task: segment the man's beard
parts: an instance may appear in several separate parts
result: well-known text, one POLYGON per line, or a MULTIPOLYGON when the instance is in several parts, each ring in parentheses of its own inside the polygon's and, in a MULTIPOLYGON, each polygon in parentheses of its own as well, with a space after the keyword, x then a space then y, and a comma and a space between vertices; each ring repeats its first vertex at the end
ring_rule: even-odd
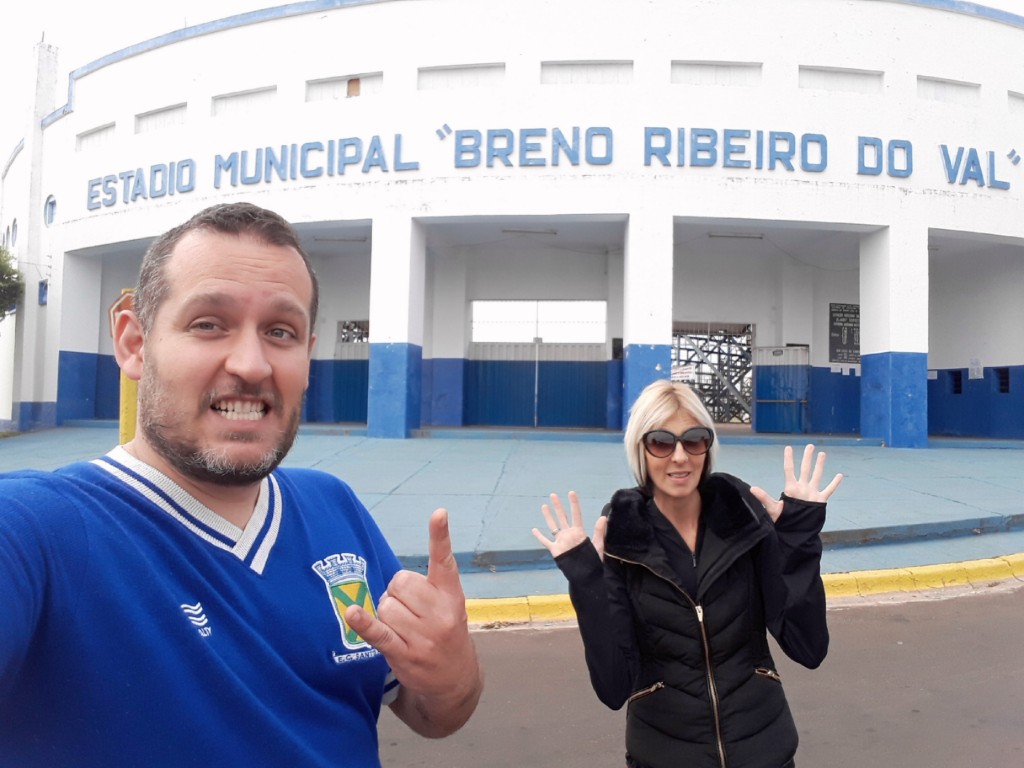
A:
MULTIPOLYGON (((174 411, 167 394, 154 383, 159 380, 151 364, 139 387, 140 428, 148 443, 179 472, 193 481, 233 486, 251 485, 267 477, 282 461, 290 449, 297 434, 300 418, 300 408, 296 407, 289 416, 276 444, 257 459, 246 461, 232 461, 227 448, 202 447, 195 441, 175 434, 173 423, 174 411)), ((227 434, 227 439, 247 442, 257 438, 249 433, 227 434)), ((278 397, 259 395, 270 403, 273 410, 279 408, 278 397)), ((231 395, 255 395, 239 386, 231 395)), ((208 409, 214 398, 211 394, 205 404, 208 409)))

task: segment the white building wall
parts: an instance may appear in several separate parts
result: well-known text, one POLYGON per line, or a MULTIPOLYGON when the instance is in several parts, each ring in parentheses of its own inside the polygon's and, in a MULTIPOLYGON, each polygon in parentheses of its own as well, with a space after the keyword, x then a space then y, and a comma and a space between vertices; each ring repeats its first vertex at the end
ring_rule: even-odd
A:
MULTIPOLYGON (((206 177, 211 153, 340 136, 389 137, 402 132, 405 158, 418 160, 422 171, 401 177, 413 183, 379 184, 400 174, 316 180, 316 190, 333 192, 303 203, 299 219, 323 218, 321 208, 346 211, 346 218, 373 216, 385 198, 390 206, 426 213, 495 214, 515 199, 517 212, 607 211, 610 201, 641 200, 649 184, 671 182, 677 213, 730 217, 742 209, 745 217, 885 224, 898 201, 908 217, 934 221, 969 202, 945 181, 938 145, 1010 147, 1020 134, 1012 120, 985 122, 986 107, 1006 113, 1010 89, 1022 90, 996 56, 957 59, 955 73, 945 49, 931 41, 981 39, 989 49, 1013 51, 1018 31, 989 21, 895 4, 819 2, 745 3, 730 16, 744 20, 741 26, 724 22, 715 3, 693 3, 681 17, 675 4, 662 2, 623 10, 617 3, 562 3, 557 17, 529 2, 510 13, 502 35, 470 39, 455 22, 473 11, 461 2, 397 2, 363 6, 231 30, 232 46, 244 51, 268 50, 299 40, 305 57, 256 56, 241 70, 215 66, 224 52, 220 34, 179 43, 101 70, 76 82, 75 112, 49 128, 56 143, 65 144, 58 132, 74 127, 74 134, 115 121, 118 139, 103 152, 75 158, 60 173, 77 189, 68 212, 76 243, 102 237, 94 223, 115 211, 81 212, 83 179, 170 159, 145 151, 157 139, 133 136, 134 115, 187 100, 189 118, 182 135, 175 136, 174 154, 195 157, 206 177), (699 126, 818 132, 829 137, 829 169, 819 175, 726 173, 720 169, 642 168, 642 128, 653 125, 671 128, 699 126), (451 139, 439 140, 433 132, 445 124, 497 127, 612 126, 616 136, 615 165, 598 168, 451 170, 451 139), (912 141, 917 150, 912 184, 856 175, 857 135, 912 141), (763 61, 758 87, 671 84, 671 64, 680 61, 763 61), (631 84, 539 84, 547 60, 633 61, 631 84), (418 67, 505 62, 505 87, 484 86, 415 91, 418 67), (382 92, 341 104, 305 104, 303 96, 306 79, 378 70, 384 73, 382 92), (883 72, 881 94, 848 93, 839 109, 835 92, 799 87, 801 65, 883 72), (251 115, 211 118, 213 98, 258 88, 275 88, 274 99, 251 115), (976 103, 938 100, 930 90, 917 95, 922 76, 978 84, 976 103), (588 16, 614 18, 614 23, 590 25, 587 35, 568 35, 558 22, 586 9, 588 16), (679 29, 701 30, 682 42, 674 35, 650 36, 651 26, 676 17, 679 29), (841 46, 805 30, 841 28, 852 37, 841 46), (420 25, 433 31, 430 51, 403 36, 420 25), (387 47, 375 35, 344 35, 362 23, 387 33, 387 47), (473 185, 447 185, 439 195, 432 189, 445 178, 475 178, 473 185), (907 202, 904 188, 938 193, 907 202), (179 73, 172 84, 164 87, 169 69, 179 73), (146 94, 137 101, 123 98, 125 93, 146 94)), ((223 192, 269 195, 283 209, 283 191, 310 189, 309 179, 214 193, 205 177, 188 199, 163 199, 182 208, 159 218, 170 222, 223 192)), ((1016 234, 1005 215, 1020 198, 1013 192, 987 196, 986 229, 1016 234)), ((135 216, 128 226, 141 231, 146 222, 135 216)))
MULTIPOLYGON (((487 33, 471 32, 481 6, 468 0, 395 0, 316 9, 315 13, 264 10, 266 21, 196 36, 178 32, 135 55, 113 55, 105 66, 86 65, 73 79, 69 102, 44 120, 45 163, 32 170, 25 151, 4 170, 2 224, 28 220, 47 194, 58 200, 58 226, 40 233, 35 260, 51 279, 45 349, 10 398, 47 401, 56 397, 56 350, 109 353, 105 314, 150 239, 210 203, 244 198, 277 210, 301 227, 336 222, 372 229, 373 242, 357 255, 324 245, 310 247, 324 286, 315 357, 331 358, 337 320, 374 313, 373 330, 382 341, 423 344, 426 356, 460 356, 468 340, 466 305, 475 298, 600 298, 609 302, 609 337, 635 344, 668 345, 672 321, 751 322, 759 345, 811 343, 812 365, 827 365, 827 321, 830 302, 862 304, 862 352, 927 352, 930 368, 980 358, 1020 363, 1021 349, 958 325, 969 302, 961 281, 999 297, 1019 291, 1024 167, 1012 158, 1024 151, 1024 19, 980 12, 956 13, 954 5, 863 0, 811 0, 712 2, 569 0, 487 7, 487 33), (549 221, 590 216, 620 221, 622 234, 597 249, 546 246, 542 238, 433 243, 434 228, 512 215, 549 221), (313 165, 350 139, 362 142, 363 161, 321 175, 231 184, 225 171, 216 186, 216 158, 320 142, 313 165), (510 161, 460 167, 455 142, 466 131, 507 131, 515 145, 510 161), (928 256, 927 244, 935 238, 1000 239, 1002 250, 981 262, 998 276, 975 272, 960 255, 928 256), (809 141, 808 169, 769 169, 757 142, 775 130, 809 141), (593 161, 555 163, 555 130, 592 138, 593 161), (693 223, 765 233, 754 242, 679 237, 693 223), (702 168, 689 153, 695 128, 716 131, 716 160, 702 168), (830 237, 791 248, 771 233, 809 228, 830 237), (173 166, 187 185, 159 196, 150 183, 173 166), (650 128, 671 147, 645 165, 645 137, 650 128), (377 283, 378 259, 391 261, 400 286, 377 283), (725 157, 726 130, 741 131, 734 156, 725 157), (145 195, 129 195, 136 172, 149 183, 145 195), (857 171, 878 161, 884 168, 877 176, 857 171), (437 277, 454 269, 454 287, 437 277)), ((971 304, 978 321, 1006 328, 1019 319, 1015 301, 971 304)))
POLYGON ((988 254, 983 248, 969 260, 948 261, 940 253, 933 255, 930 270, 933 276, 930 303, 935 308, 930 333, 929 368, 963 368, 1020 365, 1024 357, 1024 304, 1021 300, 1021 287, 1024 283, 1024 259, 988 254), (989 329, 988 333, 978 333, 977 328, 989 329))
POLYGON ((776 346, 784 344, 781 328, 781 290, 777 278, 780 268, 778 256, 759 258, 752 256, 750 241, 743 240, 713 241, 714 245, 700 243, 700 247, 689 246, 676 258, 675 279, 673 303, 675 308, 673 319, 677 321, 695 322, 750 323, 755 328, 755 344, 759 346, 776 346))
POLYGON ((333 358, 339 321, 366 321, 370 320, 369 301, 370 271, 370 255, 368 251, 317 259, 312 262, 320 284, 320 304, 317 322, 314 330, 318 337, 314 350, 314 359, 328 359, 333 358))

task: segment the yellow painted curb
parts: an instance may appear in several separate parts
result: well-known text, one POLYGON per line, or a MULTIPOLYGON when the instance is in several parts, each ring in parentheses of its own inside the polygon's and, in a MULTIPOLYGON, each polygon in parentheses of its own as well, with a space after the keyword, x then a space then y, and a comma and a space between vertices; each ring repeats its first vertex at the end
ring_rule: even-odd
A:
POLYGON ((1017 579, 1024 580, 1024 553, 1008 555, 1001 558, 998 558, 1008 563, 1013 574, 1017 579))
POLYGON ((531 621, 562 621, 575 619, 575 613, 567 595, 546 595, 542 596, 535 596, 528 598, 530 609, 531 621))
POLYGON ((467 599, 466 605, 469 624, 498 625, 552 622, 574 620, 575 614, 567 595, 541 595, 525 597, 486 599, 481 598, 467 599))
POLYGON ((466 600, 466 606, 469 624, 509 624, 528 623, 530 619, 529 605, 526 597, 517 598, 499 598, 491 599, 475 598, 466 600))
MULTIPOLYGON (((889 569, 824 574, 822 578, 828 598, 867 596, 897 592, 915 592, 924 590, 967 585, 985 587, 1010 579, 1024 580, 1024 553, 993 558, 934 565, 889 569)), ((520 624, 549 623, 575 620, 575 614, 567 594, 557 594, 510 598, 475 598, 465 600, 470 625, 497 626, 520 624)))

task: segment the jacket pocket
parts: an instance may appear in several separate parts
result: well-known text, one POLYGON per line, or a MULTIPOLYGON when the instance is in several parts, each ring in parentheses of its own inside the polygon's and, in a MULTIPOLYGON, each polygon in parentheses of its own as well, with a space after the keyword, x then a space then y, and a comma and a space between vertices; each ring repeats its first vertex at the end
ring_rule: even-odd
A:
POLYGON ((767 667, 757 667, 754 671, 756 675, 762 676, 770 679, 781 684, 781 678, 777 671, 767 667))
POLYGON ((666 686, 663 682, 659 681, 650 686, 636 691, 628 697, 626 704, 629 704, 639 699, 654 693, 666 686))

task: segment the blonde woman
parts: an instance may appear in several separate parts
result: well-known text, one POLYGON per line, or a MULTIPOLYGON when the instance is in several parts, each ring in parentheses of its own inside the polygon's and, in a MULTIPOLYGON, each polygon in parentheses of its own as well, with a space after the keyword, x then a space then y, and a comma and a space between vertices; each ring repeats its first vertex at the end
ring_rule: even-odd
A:
POLYGON ((843 478, 838 474, 822 489, 825 455, 807 445, 797 475, 791 447, 784 450, 785 490, 778 500, 730 475, 712 472, 716 450, 714 423, 696 395, 684 384, 658 380, 647 387, 633 406, 623 441, 637 486, 615 492, 599 519, 592 538, 587 537, 577 496, 570 491, 568 514, 556 493, 541 510, 549 531, 533 530, 569 581, 569 594, 576 611, 593 688, 602 702, 615 710, 627 704, 626 763, 630 768, 788 768, 795 765, 797 733, 766 638, 769 631, 789 657, 810 669, 820 665, 829 647, 824 590, 820 574, 821 540, 826 503, 843 478))

